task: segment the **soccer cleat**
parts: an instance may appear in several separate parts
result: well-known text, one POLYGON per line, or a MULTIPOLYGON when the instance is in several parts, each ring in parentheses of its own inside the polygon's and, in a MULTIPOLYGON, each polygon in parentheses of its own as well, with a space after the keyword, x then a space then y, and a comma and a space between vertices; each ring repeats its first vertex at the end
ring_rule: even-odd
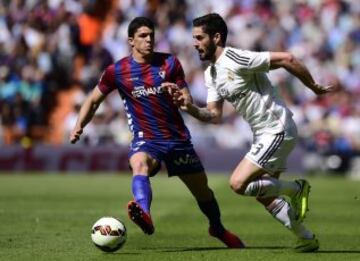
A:
POLYGON ((303 253, 308 252, 313 252, 319 249, 319 243, 315 236, 311 239, 298 239, 298 240, 294 249, 297 252, 301 252, 303 253))
POLYGON ((308 200, 309 196, 310 188, 311 187, 307 181, 302 179, 301 179, 294 181, 300 186, 300 190, 291 198, 291 205, 293 206, 295 213, 295 218, 298 222, 302 222, 304 219, 308 210, 308 200))
POLYGON ((217 238, 221 241, 229 248, 245 248, 245 246, 243 242, 237 236, 231 232, 227 230, 226 230, 221 234, 217 234, 210 226, 209 230, 209 234, 212 236, 217 238))
POLYGON ((153 234, 155 229, 154 228, 151 217, 149 214, 145 212, 137 202, 133 200, 129 202, 127 206, 128 210, 128 215, 131 220, 142 229, 144 233, 149 235, 153 234))

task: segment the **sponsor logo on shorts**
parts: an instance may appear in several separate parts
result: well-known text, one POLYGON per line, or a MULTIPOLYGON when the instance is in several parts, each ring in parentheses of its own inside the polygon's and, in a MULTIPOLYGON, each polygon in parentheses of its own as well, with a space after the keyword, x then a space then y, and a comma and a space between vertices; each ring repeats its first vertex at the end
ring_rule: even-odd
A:
POLYGON ((174 160, 175 165, 179 166, 182 165, 187 165, 197 163, 201 160, 198 157, 190 155, 191 154, 186 154, 185 156, 181 157, 177 158, 179 159, 174 160))

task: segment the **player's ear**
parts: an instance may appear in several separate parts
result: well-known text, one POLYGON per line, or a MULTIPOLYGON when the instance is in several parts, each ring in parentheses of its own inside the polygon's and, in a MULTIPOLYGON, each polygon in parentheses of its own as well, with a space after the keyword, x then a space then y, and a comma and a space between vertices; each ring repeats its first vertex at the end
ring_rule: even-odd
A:
POLYGON ((221 37, 220 33, 215 33, 213 37, 213 39, 216 45, 217 44, 221 43, 221 37))
POLYGON ((134 46, 134 38, 133 37, 129 37, 128 40, 129 45, 132 47, 134 46))

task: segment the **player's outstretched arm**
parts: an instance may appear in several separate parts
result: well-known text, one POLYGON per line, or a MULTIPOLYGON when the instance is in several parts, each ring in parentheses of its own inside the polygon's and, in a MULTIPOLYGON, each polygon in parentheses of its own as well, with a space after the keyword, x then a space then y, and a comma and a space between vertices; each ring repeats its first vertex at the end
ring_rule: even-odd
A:
POLYGON ((307 67, 294 56, 290 53, 286 52, 270 52, 270 69, 284 68, 285 69, 292 74, 302 81, 304 85, 311 89, 315 94, 320 95, 335 91, 337 89, 335 85, 330 85, 324 86, 316 83, 307 67))
POLYGON ((221 122, 222 116, 223 101, 215 101, 215 102, 211 102, 207 104, 207 107, 203 107, 203 108, 199 107, 193 103, 187 106, 187 110, 186 111, 191 115, 199 120, 204 122, 208 122, 216 124, 221 122))
POLYGON ((190 93, 188 89, 184 88, 180 89, 176 84, 172 83, 165 83, 161 84, 166 88, 168 92, 173 98, 173 102, 182 110, 188 113, 199 120, 204 122, 217 123, 221 123, 223 102, 221 101, 212 102, 208 103, 206 108, 201 108, 194 104, 190 93))
POLYGON ((70 142, 73 144, 77 142, 79 140, 84 128, 91 120, 97 109, 103 100, 104 100, 105 96, 99 89, 97 86, 94 89, 86 99, 82 106, 81 107, 76 124, 70 136, 70 142))

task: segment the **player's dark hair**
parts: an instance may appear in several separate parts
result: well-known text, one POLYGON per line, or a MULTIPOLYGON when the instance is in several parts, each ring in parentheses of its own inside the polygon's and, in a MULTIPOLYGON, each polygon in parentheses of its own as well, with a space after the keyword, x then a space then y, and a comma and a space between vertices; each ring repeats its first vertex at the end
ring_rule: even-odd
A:
POLYGON ((154 26, 155 28, 153 21, 146 17, 135 17, 130 23, 128 27, 128 37, 134 37, 135 32, 140 28, 140 27, 145 26, 149 28, 154 31, 154 26))
POLYGON ((193 22, 193 26, 196 27, 202 27, 203 31, 211 37, 213 37, 216 33, 220 34, 223 46, 225 46, 227 38, 228 30, 227 26, 224 20, 219 14, 215 13, 211 13, 194 19, 193 22))

